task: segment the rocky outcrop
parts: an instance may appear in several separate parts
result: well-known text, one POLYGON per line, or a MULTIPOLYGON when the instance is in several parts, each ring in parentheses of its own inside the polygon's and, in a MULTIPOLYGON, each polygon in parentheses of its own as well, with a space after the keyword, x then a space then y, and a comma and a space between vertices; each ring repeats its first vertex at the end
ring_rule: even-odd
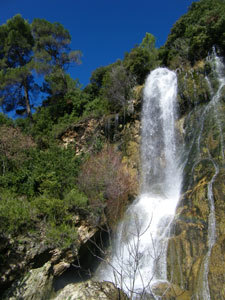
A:
POLYGON ((30 236, 25 237, 21 236, 16 239, 11 238, 10 236, 6 237, 2 236, 0 240, 1 248, 1 253, 4 253, 0 262, 0 287, 1 293, 11 285, 14 280, 20 277, 31 268, 38 268, 44 265, 51 258, 53 254, 52 249, 38 239, 34 237, 30 236))
POLYGON ((40 268, 30 270, 23 278, 23 279, 15 282, 12 286, 10 290, 4 295, 3 300, 14 300, 18 299, 31 300, 43 300, 50 299, 51 293, 52 293, 52 289, 53 275, 51 271, 51 263, 49 262, 40 268))
POLYGON ((124 293, 119 289, 115 287, 115 285, 110 282, 102 282, 86 281, 88 282, 84 282, 76 284, 69 284, 54 297, 51 299, 58 300, 63 300, 67 299, 74 300, 94 300, 98 299, 107 300, 128 300, 128 298, 125 293, 124 293))
POLYGON ((15 300, 19 299, 28 300, 45 300, 49 299, 56 300, 74 299, 85 300, 94 300, 98 299, 107 300, 128 300, 128 297, 120 289, 116 288, 114 284, 109 282, 96 282, 91 280, 79 283, 67 285, 57 293, 54 292, 52 288, 53 280, 53 275, 51 271, 51 263, 47 262, 43 267, 35 269, 30 270, 23 279, 16 282, 12 285, 13 292, 5 294, 3 300, 15 300))
POLYGON ((1 279, 0 283, 1 289, 0 299, 6 289, 7 290, 4 294, 4 299, 15 299, 19 295, 25 297, 24 299, 48 299, 47 295, 51 293, 57 285, 57 281, 63 281, 62 276, 68 272, 73 264, 73 272, 71 280, 75 281, 78 279, 87 278, 86 272, 90 272, 89 277, 91 276, 92 264, 96 259, 95 255, 100 255, 98 247, 99 239, 107 241, 107 232, 102 225, 101 229, 96 226, 91 225, 84 221, 80 221, 79 225, 77 228, 79 241, 76 248, 62 250, 49 248, 45 243, 31 237, 16 241, 5 238, 1 246, 5 252, 4 261, 1 261, 1 279))
POLYGON ((225 277, 224 273, 225 263, 224 249, 225 235, 224 211, 225 205, 224 197, 225 191, 224 181, 225 177, 224 141, 225 135, 225 125, 224 121, 225 105, 223 90, 220 89, 222 80, 222 74, 219 74, 221 78, 219 82, 218 75, 212 69, 208 73, 211 84, 206 88, 205 84, 206 80, 201 73, 192 73, 192 78, 188 75, 183 83, 186 87, 187 91, 183 96, 188 102, 188 87, 189 81, 193 81, 191 85, 191 94, 195 89, 195 94, 191 95, 190 98, 193 104, 193 108, 183 118, 179 125, 183 124, 183 128, 179 130, 183 135, 185 146, 183 156, 184 170, 182 196, 177 211, 172 230, 173 234, 169 240, 168 247, 168 279, 173 283, 191 292, 191 299, 205 299, 211 295, 211 299, 225 299, 225 277), (210 102, 208 102, 209 94, 209 88, 211 91, 210 102), (197 77, 197 81, 193 80, 197 77))

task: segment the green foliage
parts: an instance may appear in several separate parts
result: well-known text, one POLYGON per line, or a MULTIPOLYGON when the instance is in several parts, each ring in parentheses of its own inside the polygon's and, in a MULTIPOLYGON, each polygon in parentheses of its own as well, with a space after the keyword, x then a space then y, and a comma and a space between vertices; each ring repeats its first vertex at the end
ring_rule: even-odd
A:
POLYGON ((14 169, 18 169, 20 165, 24 163, 27 159, 27 154, 29 150, 36 146, 31 137, 23 134, 19 129, 11 126, 2 125, 0 128, 0 175, 5 176, 7 171, 10 171, 14 169))
POLYGON ((37 65, 37 70, 41 73, 47 74, 49 71, 53 71, 63 70, 67 69, 72 62, 76 63, 80 63, 81 51, 71 51, 70 47, 71 37, 68 31, 63 26, 63 25, 57 22, 51 23, 44 19, 34 19, 31 25, 32 29, 32 33, 34 37, 35 43, 34 49, 35 57, 35 61, 37 65))
POLYGON ((37 86, 34 82, 32 71, 33 67, 32 62, 32 49, 34 42, 28 22, 23 19, 20 15, 16 15, 5 24, 1 26, 0 42, 2 46, 2 57, 0 57, 0 64, 2 67, 0 74, 0 89, 1 87, 0 96, 3 109, 9 111, 15 108, 24 111, 25 108, 27 115, 31 118, 30 92, 34 92, 37 91, 37 86))
POLYGON ((3 109, 8 112, 15 109, 19 115, 26 113, 28 117, 32 120, 32 98, 37 99, 37 94, 41 91, 47 93, 52 96, 59 95, 64 96, 71 88, 72 80, 66 71, 72 63, 80 63, 81 51, 71 51, 70 46, 71 38, 69 33, 60 23, 51 23, 45 20, 39 19, 35 19, 31 25, 18 14, 0 27, 0 65, 1 69, 0 74, 0 99, 3 109), (38 79, 33 76, 34 70, 41 75, 45 75, 42 90, 35 80, 38 79))
POLYGON ((178 62, 172 64, 176 67, 182 62, 184 64, 186 60, 192 63, 198 60, 206 57, 211 50, 213 46, 217 46, 224 54, 225 44, 225 2, 222 0, 217 0, 213 1, 213 6, 211 0, 201 0, 198 2, 193 2, 188 12, 177 21, 173 27, 167 41, 163 52, 161 52, 161 57, 163 58, 164 62, 168 64, 175 60, 175 55, 178 62))
POLYGON ((44 90, 50 94, 54 96, 59 94, 62 98, 66 93, 70 92, 71 88, 74 84, 74 82, 69 75, 65 73, 69 66, 74 63, 78 64, 80 63, 81 53, 80 51, 71 51, 70 47, 71 37, 68 31, 63 26, 63 25, 57 22, 51 23, 46 20, 42 19, 34 19, 31 25, 32 29, 32 33, 35 40, 35 44, 33 49, 34 55, 35 68, 38 73, 45 75, 45 81, 44 90))
POLYGON ((17 195, 4 191, 1 191, 0 208, 0 232, 5 233, 7 232, 13 234, 18 233, 22 228, 27 230, 28 228, 32 227, 34 217, 33 210, 29 202, 24 198, 18 198, 17 195))
POLYGON ((150 54, 154 52, 156 50, 155 47, 155 37, 150 33, 146 33, 145 37, 143 39, 141 45, 140 43, 140 47, 147 50, 150 54))
POLYGON ((90 99, 91 101, 97 98, 101 95, 101 90, 104 85, 104 79, 110 69, 110 64, 109 66, 105 66, 97 68, 96 70, 92 72, 92 75, 90 79, 90 84, 86 86, 84 90, 90 97, 90 99))
POLYGON ((70 190, 73 186, 79 169, 80 159, 74 156, 74 152, 72 148, 64 149, 54 145, 45 150, 32 149, 28 152, 25 160, 20 160, 20 164, 17 166, 12 166, 7 173, 0 175, 0 181, 2 186, 15 192, 20 195, 35 196, 42 194, 62 198, 65 191, 70 190))
POLYGON ((72 209, 73 208, 86 208, 88 204, 88 200, 87 196, 83 193, 82 193, 76 188, 74 188, 68 192, 65 196, 64 198, 64 202, 68 208, 72 209))
POLYGON ((5 125, 9 126, 12 125, 13 125, 13 123, 12 119, 11 119, 4 114, 2 113, 0 113, 0 126, 5 125))
POLYGON ((120 110, 121 110, 121 108, 125 109, 127 104, 127 101, 130 100, 132 93, 132 88, 134 87, 135 83, 134 77, 128 72, 120 61, 117 62, 117 63, 112 66, 112 68, 107 74, 104 79, 104 85, 102 89, 103 91, 103 95, 108 101, 111 113, 112 112, 116 112, 120 110))
POLYGON ((37 197, 32 201, 32 205, 37 209, 37 214, 38 214, 43 217, 48 221, 55 222, 57 221, 58 223, 62 222, 66 214, 66 208, 63 201, 59 199, 52 197, 47 196, 49 195, 43 195, 39 197, 37 197))
MULTIPOLYGON (((77 232, 75 227, 71 221, 73 216, 68 212, 68 207, 62 200, 54 198, 49 198, 45 196, 37 197, 31 202, 27 201, 27 198, 18 198, 17 194, 12 194, 8 192, 2 192, 0 202, 0 233, 4 235, 8 233, 14 235, 21 234, 25 232, 30 232, 34 233, 39 231, 41 226, 42 231, 45 230, 45 234, 44 241, 52 247, 58 247, 62 249, 71 247, 71 245, 75 246, 77 241, 77 232)), ((79 198, 78 202, 83 208, 84 202, 79 198)), ((74 195, 74 197, 81 197, 78 191, 72 195, 74 195)), ((73 203, 74 201, 78 204, 73 197, 73 203)))
POLYGON ((87 104, 89 103, 89 99, 90 99, 89 95, 80 89, 78 88, 75 89, 71 91, 66 94, 64 99, 67 104, 67 108, 69 106, 71 107, 71 111, 67 113, 70 113, 71 117, 71 119, 73 119, 81 117, 84 112, 85 109, 87 104))
POLYGON ((135 76, 138 84, 143 84, 146 77, 149 72, 150 72, 151 68, 149 53, 146 49, 138 47, 136 47, 129 53, 125 53, 124 64, 125 68, 135 76))
POLYGON ((106 98, 101 97, 97 97, 92 101, 88 102, 85 107, 84 114, 83 112, 84 117, 86 116, 99 117, 110 113, 109 103, 106 98))
POLYGON ((158 63, 157 51, 155 47, 155 39, 153 35, 149 33, 146 33, 145 37, 140 45, 132 49, 130 53, 125 53, 124 64, 125 68, 136 78, 138 84, 143 84, 147 75, 148 75, 150 71, 156 67, 158 63))
POLYGON ((72 246, 73 244, 73 248, 76 245, 78 236, 76 229, 76 228, 66 223, 65 222, 57 226, 56 223, 52 222, 48 224, 48 227, 46 233, 46 243, 51 246, 58 247, 61 249, 66 249, 72 246))

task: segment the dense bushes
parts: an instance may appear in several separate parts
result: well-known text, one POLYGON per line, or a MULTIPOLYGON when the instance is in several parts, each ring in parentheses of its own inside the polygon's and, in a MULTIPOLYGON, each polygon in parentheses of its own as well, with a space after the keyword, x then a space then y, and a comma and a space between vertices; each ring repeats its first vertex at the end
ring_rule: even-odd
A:
MULTIPOLYGON (((76 242, 77 236, 73 215, 79 209, 83 209, 87 208, 88 201, 86 196, 79 192, 75 185, 76 178, 79 171, 80 159, 74 155, 74 149, 70 147, 66 149, 59 147, 56 142, 51 141, 48 145, 46 149, 41 148, 34 141, 32 137, 24 133, 17 127, 5 125, 1 125, 0 130, 0 152, 1 156, 0 177, 0 190, 1 194, 0 203, 0 233, 16 235, 31 232, 35 237, 39 232, 43 233, 37 238, 41 238, 50 245, 64 248, 76 242)), ((32 132, 33 128, 31 130, 26 127, 26 121, 20 123, 21 128, 32 132)), ((3 123, 9 123, 6 119, 3 123)))
POLYGON ((193 2, 188 12, 177 21, 173 27, 165 45, 161 50, 161 57, 167 65, 172 63, 172 67, 177 67, 189 60, 192 64, 196 61, 206 57, 211 50, 213 46, 217 46, 223 53, 225 48, 225 38, 224 34, 225 20, 225 2, 222 0, 216 0, 212 2, 211 0, 201 0, 198 2, 193 2))
POLYGON ((18 197, 18 194, 3 191, 1 192, 0 207, 0 234, 7 234, 15 235, 29 233, 40 239, 41 237, 44 242, 52 247, 67 248, 73 244, 74 246, 77 241, 77 234, 74 222, 73 221, 73 216, 70 212, 71 207, 74 205, 66 201, 59 199, 42 196, 29 200, 25 197, 18 197))
POLYGON ((0 233, 9 233, 14 234, 22 231, 26 231, 31 229, 34 221, 34 217, 32 208, 30 204, 26 199, 22 198, 18 198, 16 194, 11 193, 7 191, 1 191, 0 206, 0 233))

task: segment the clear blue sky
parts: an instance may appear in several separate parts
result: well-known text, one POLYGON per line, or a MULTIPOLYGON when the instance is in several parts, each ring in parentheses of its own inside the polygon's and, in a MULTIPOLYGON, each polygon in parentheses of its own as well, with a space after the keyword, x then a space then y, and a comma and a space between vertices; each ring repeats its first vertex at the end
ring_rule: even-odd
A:
POLYGON ((71 76, 78 79, 84 86, 88 83, 92 71, 101 66, 107 65, 114 62, 119 58, 123 59, 125 51, 130 51, 135 45, 141 42, 146 32, 150 32, 156 37, 157 47, 164 44, 172 26, 180 16, 187 12, 187 9, 194 0, 93 0, 38 0, 34 1, 30 0, 0 0, 0 24, 4 23, 10 18, 19 13, 26 19, 32 22, 33 18, 43 18, 51 22, 61 22, 67 30, 68 29, 72 37, 72 49, 78 49, 82 51, 83 55, 81 65, 74 67, 70 70, 71 76))

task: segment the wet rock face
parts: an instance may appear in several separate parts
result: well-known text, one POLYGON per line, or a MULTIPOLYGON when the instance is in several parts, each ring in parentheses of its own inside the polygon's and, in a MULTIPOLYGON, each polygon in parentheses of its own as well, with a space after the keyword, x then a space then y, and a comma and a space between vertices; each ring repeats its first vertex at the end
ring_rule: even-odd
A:
MULTIPOLYGON (((224 198, 225 190, 225 167, 224 151, 225 129, 224 115, 225 111, 224 94, 220 92, 218 99, 213 98, 218 88, 215 78, 212 87, 211 102, 205 103, 200 99, 199 103, 194 100, 196 106, 182 119, 183 131, 181 128, 185 145, 185 149, 183 157, 183 162, 185 162, 182 195, 180 202, 177 208, 177 214, 172 227, 172 235, 168 244, 168 280, 184 289, 191 291, 191 299, 203 299, 203 289, 208 287, 210 299, 225 299, 225 251, 225 202, 224 198), (216 220, 214 227, 212 219, 216 220)), ((206 93, 208 100, 208 89, 206 93)))
POLYGON ((210 102, 210 92, 205 75, 207 74, 207 69, 208 65, 204 61, 200 61, 192 68, 178 69, 177 76, 178 74, 178 97, 179 107, 181 114, 184 114, 187 109, 193 108, 196 104, 210 102))
POLYGON ((217 226, 217 239, 212 249, 209 266, 209 284, 211 295, 214 295, 215 299, 225 299, 225 202, 224 198, 225 192, 225 170, 221 170, 216 179, 215 180, 213 188, 215 201, 216 218, 217 226))

